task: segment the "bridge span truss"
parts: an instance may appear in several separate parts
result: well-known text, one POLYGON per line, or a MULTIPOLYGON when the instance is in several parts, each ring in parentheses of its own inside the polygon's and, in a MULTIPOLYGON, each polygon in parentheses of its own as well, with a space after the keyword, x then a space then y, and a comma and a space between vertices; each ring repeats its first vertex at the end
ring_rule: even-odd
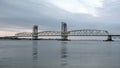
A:
POLYGON ((87 29, 84 29, 80 30, 76 30, 68 31, 68 36, 105 36, 109 35, 109 32, 105 30, 99 30, 87 29))
MULTIPOLYGON (((94 30, 90 29, 92 30, 88 29, 83 29, 81 30, 76 30, 68 31, 67 34, 69 36, 108 36, 109 34, 109 32, 105 30, 94 30)), ((38 32, 38 36, 40 37, 41 36, 61 36, 61 32, 59 31, 41 31, 43 32, 38 32)), ((32 34, 34 33, 23 32, 22 33, 18 33, 14 35, 17 37, 32 37, 32 34)))

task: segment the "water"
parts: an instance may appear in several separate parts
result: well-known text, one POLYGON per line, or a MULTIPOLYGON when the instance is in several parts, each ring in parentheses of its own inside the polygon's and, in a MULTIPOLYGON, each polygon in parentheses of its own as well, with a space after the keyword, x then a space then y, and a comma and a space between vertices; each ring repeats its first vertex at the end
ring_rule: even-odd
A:
POLYGON ((36 41, 28 40, 0 40, 0 68, 120 68, 120 41, 109 42, 97 41, 65 41, 67 42, 61 41, 39 41, 41 40, 36 41))

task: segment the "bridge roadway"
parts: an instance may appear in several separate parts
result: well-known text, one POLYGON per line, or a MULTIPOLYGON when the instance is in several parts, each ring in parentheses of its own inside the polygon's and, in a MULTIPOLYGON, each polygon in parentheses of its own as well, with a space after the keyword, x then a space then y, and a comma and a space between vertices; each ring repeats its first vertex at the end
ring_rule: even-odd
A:
MULTIPOLYGON (((120 35, 67 35, 70 36, 108 36, 117 37, 115 36, 120 37, 120 35)), ((60 35, 39 35, 39 37, 42 36, 62 36, 60 35)), ((16 37, 25 37, 23 36, 13 36, 16 37)), ((25 36, 28 37, 32 37, 30 36, 25 36)))
MULTIPOLYGON (((70 36, 109 36, 116 37, 120 37, 120 35, 67 35, 70 36)), ((3 38, 10 38, 23 37, 33 37, 31 36, 6 36, 4 37, 0 37, 3 38)), ((38 35, 41 36, 62 36, 60 35, 38 35)))
MULTIPOLYGON (((116 37, 120 37, 120 35, 67 35, 70 36, 109 36, 116 37)), ((62 36, 60 35, 39 35, 39 37, 44 36, 62 36)), ((6 36, 9 37, 33 37, 31 36, 6 36)))
MULTIPOLYGON (((70 36, 109 36, 107 35, 67 35, 70 36)), ((33 37, 31 36, 4 36, 7 37, 15 37, 13 38, 18 37, 33 37)), ((60 35, 38 35, 41 36, 62 36, 60 35)), ((120 37, 120 35, 110 35, 110 36, 115 37, 118 36, 116 37, 120 37)))

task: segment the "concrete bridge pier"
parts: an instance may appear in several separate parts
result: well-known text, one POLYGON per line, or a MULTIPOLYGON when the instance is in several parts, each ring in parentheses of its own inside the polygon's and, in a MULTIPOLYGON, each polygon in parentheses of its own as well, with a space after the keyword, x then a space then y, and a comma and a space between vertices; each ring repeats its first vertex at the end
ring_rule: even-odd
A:
POLYGON ((106 41, 113 41, 112 38, 111 34, 110 36, 109 34, 108 37, 106 41))
POLYGON ((68 40, 68 36, 67 29, 67 24, 64 22, 62 22, 61 25, 61 40, 65 41, 68 40))

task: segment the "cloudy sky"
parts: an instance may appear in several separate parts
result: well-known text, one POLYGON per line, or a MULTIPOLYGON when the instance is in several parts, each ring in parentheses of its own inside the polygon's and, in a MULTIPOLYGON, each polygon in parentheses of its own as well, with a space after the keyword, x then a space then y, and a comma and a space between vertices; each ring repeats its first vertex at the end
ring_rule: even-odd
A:
POLYGON ((114 34, 112 33, 120 34, 120 13, 120 0, 0 0, 0 36, 9 35, 14 35, 15 33, 22 32, 31 32, 32 30, 33 25, 39 25, 39 30, 53 30, 60 31, 60 26, 62 21, 66 22, 68 25, 68 30, 85 29, 92 29, 107 30, 111 33, 114 34))

